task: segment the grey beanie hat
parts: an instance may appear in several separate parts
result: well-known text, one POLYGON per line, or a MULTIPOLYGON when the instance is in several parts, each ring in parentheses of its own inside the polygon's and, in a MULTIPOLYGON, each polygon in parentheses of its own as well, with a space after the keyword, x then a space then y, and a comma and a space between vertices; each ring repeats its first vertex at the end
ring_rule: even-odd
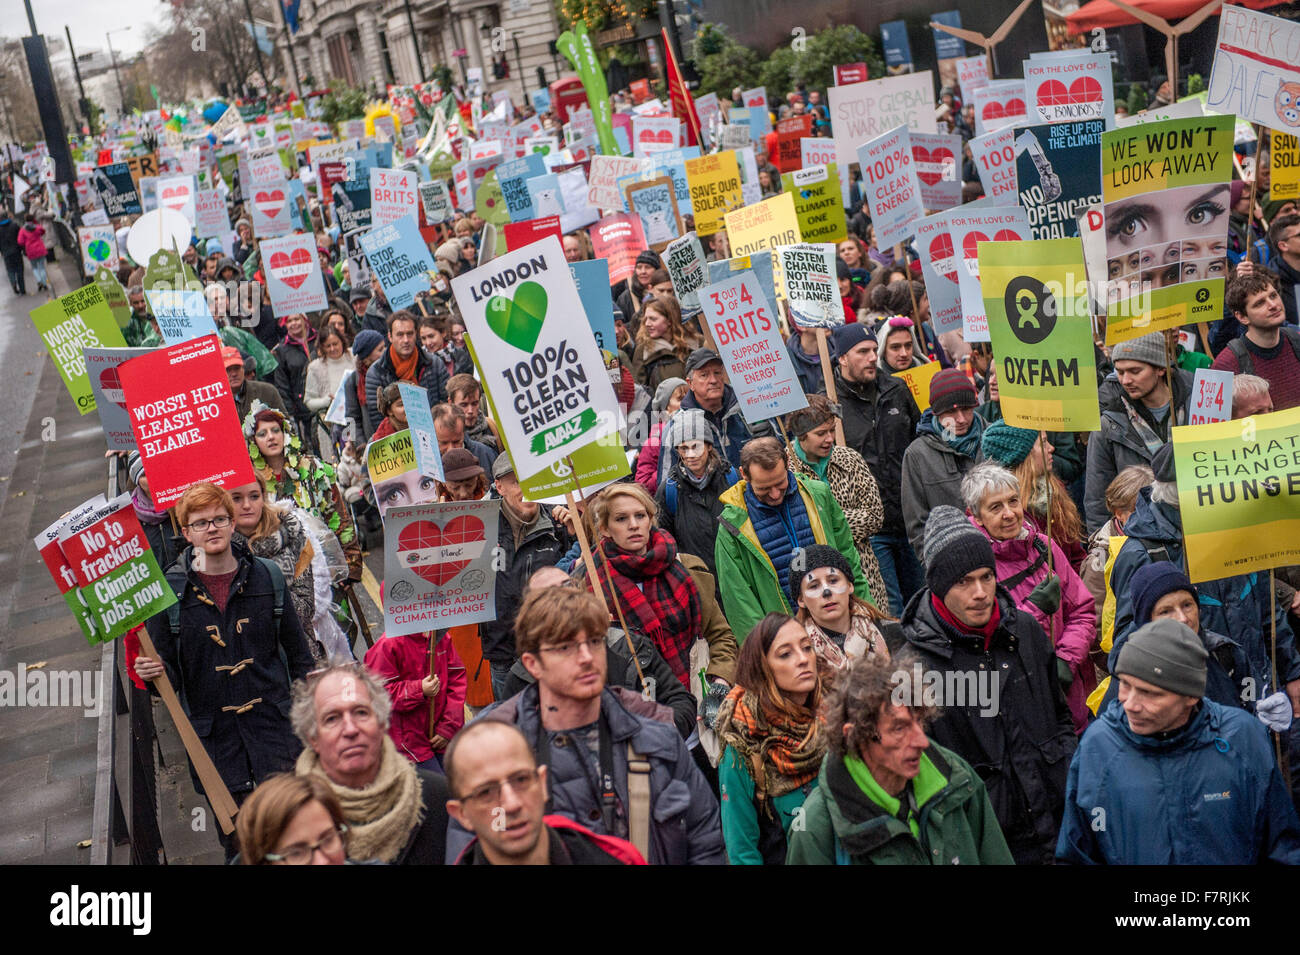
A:
POLYGON ((1166 367, 1167 361, 1164 333, 1154 332, 1117 344, 1111 348, 1111 363, 1122 360, 1139 361, 1158 367, 1166 367))
POLYGON ((663 380, 656 389, 652 402, 652 409, 661 416, 665 411, 673 393, 679 387, 685 387, 687 384, 683 378, 671 377, 663 380))
POLYGON ((138 450, 133 450, 128 456, 127 461, 129 477, 132 484, 138 485, 141 477, 144 472, 144 467, 142 458, 138 450))
POLYGON ((986 567, 996 571, 996 563, 990 540, 974 526, 963 512, 949 505, 939 505, 930 512, 925 525, 923 551, 928 586, 941 600, 955 583, 976 569, 986 567))
POLYGON ((1146 624, 1131 633, 1121 649, 1115 667, 1116 675, 1130 675, 1173 693, 1199 698, 1205 694, 1208 655, 1198 635, 1183 623, 1169 618, 1162 618, 1146 624))
POLYGON ((701 440, 721 449, 722 441, 715 425, 709 421, 702 408, 679 409, 670 419, 661 439, 661 446, 670 450, 687 441, 701 440))

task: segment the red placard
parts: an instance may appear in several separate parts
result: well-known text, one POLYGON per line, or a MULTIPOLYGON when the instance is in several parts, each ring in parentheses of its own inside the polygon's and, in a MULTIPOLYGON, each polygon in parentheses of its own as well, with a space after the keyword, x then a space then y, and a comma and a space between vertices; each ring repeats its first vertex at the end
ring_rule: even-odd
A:
POLYGON ((779 172, 786 172, 801 168, 802 160, 801 139, 811 136, 812 119, 811 114, 779 120, 776 125, 776 139, 777 145, 776 154, 773 159, 779 172))
POLYGON ((506 223, 503 228, 508 251, 512 251, 540 240, 548 235, 555 235, 562 243, 563 235, 558 214, 535 219, 525 220, 518 223, 506 223))
POLYGON ((631 83, 629 89, 632 95, 634 104, 639 104, 650 99, 652 95, 648 79, 638 79, 631 83))
POLYGON ((255 476, 220 353, 221 341, 213 334, 130 359, 119 366, 119 377, 136 442, 141 454, 153 501, 159 509, 172 506, 192 483, 210 482, 228 489, 253 482, 255 476))
POLYGON ((840 86, 867 81, 869 77, 866 62, 834 65, 835 85, 840 86))
POLYGON ((626 213, 617 213, 604 217, 589 229, 595 258, 603 258, 608 261, 611 286, 620 284, 633 274, 637 256, 647 249, 642 230, 639 217, 626 213))
POLYGON ((321 202, 332 205, 333 199, 332 188, 335 183, 346 181, 347 175, 347 164, 340 161, 328 161, 320 163, 317 171, 318 179, 318 195, 321 202))

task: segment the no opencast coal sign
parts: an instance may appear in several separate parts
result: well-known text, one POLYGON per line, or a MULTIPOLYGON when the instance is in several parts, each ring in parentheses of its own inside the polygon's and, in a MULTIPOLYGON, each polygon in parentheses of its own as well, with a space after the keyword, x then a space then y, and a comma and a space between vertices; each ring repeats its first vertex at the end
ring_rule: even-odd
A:
POLYGON ((599 438, 618 430, 617 402, 559 240, 552 235, 452 280, 452 286, 488 391, 498 411, 519 479, 530 477, 599 438))

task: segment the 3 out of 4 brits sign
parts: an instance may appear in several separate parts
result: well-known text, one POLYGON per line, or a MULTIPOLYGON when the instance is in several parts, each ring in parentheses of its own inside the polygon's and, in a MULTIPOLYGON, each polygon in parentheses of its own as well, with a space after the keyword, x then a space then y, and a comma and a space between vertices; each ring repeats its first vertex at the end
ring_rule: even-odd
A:
POLYGON ((572 320, 584 312, 560 242, 552 235, 538 242, 496 258, 486 265, 453 279, 452 289, 479 359, 483 385, 492 396, 519 478, 527 478, 618 428, 618 405, 590 325, 572 320))

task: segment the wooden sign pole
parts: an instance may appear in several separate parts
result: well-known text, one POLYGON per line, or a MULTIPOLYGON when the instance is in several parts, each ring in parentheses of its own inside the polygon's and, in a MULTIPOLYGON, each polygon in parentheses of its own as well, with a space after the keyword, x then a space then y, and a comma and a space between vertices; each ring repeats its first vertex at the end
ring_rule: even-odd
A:
MULTIPOLYGON (((818 327, 816 331, 817 343, 821 366, 827 392, 827 398, 834 404, 838 404, 838 399, 827 341, 826 329, 818 327)), ((838 415, 835 420, 836 443, 842 446, 846 445, 842 418, 838 415)))

